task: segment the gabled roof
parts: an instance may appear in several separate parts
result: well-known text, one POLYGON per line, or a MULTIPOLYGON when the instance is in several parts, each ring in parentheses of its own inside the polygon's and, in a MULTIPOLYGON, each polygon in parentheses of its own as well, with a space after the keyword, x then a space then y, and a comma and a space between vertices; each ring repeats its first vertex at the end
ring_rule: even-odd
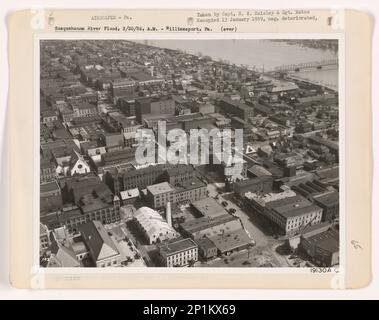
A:
POLYGON ((79 230, 90 252, 92 257, 95 262, 101 260, 120 254, 116 246, 112 240, 109 236, 106 230, 102 224, 98 221, 93 221, 79 226, 79 230))
POLYGON ((134 217, 139 223, 142 227, 149 238, 158 232, 159 233, 163 232, 164 233, 167 231, 172 232, 176 232, 173 228, 169 226, 165 219, 156 211, 148 207, 142 207, 136 211, 134 217))
POLYGON ((55 241, 53 241, 50 247, 51 252, 53 256, 50 259, 52 260, 50 264, 50 266, 67 267, 80 267, 80 263, 76 258, 76 256, 73 250, 64 246, 59 243, 55 241))
POLYGON ((75 166, 76 164, 79 160, 83 162, 87 165, 88 165, 86 161, 84 159, 82 155, 77 152, 78 151, 73 150, 72 155, 70 161, 70 170, 72 170, 75 166))

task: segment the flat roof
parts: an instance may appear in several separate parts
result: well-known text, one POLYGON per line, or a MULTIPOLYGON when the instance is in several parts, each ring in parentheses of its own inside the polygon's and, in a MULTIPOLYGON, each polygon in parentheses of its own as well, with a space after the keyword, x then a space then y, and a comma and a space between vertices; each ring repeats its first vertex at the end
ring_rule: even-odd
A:
POLYGON ((200 247, 206 250, 209 249, 211 249, 216 247, 214 243, 206 236, 206 237, 201 238, 196 240, 196 242, 198 245, 200 247))
MULTIPOLYGON (((263 175, 252 178, 250 178, 243 180, 241 180, 235 183, 235 185, 241 188, 242 187, 248 187, 257 184, 269 181, 272 181, 273 179, 271 175, 263 175)), ((266 170, 265 168, 264 170, 266 170)))
POLYGON ((174 239, 161 244, 159 247, 160 252, 165 254, 166 255, 171 255, 184 251, 192 249, 197 247, 197 245, 193 240, 189 238, 183 239, 179 238, 181 239, 174 239))
POLYGON ((225 98, 221 99, 223 102, 233 106, 242 110, 249 110, 253 111, 253 108, 244 103, 240 100, 234 100, 228 97, 223 97, 225 98))
POLYGON ((318 177, 320 177, 321 180, 326 179, 339 179, 339 166, 335 166, 335 167, 324 168, 316 171, 317 172, 315 172, 318 177))
POLYGON ((334 230, 330 230, 320 233, 317 234, 307 238, 307 242, 308 241, 314 244, 318 247, 324 250, 331 252, 335 252, 339 251, 339 233, 334 230))
POLYGON ((96 105, 85 102, 81 102, 83 103, 76 103, 75 106, 76 107, 79 109, 83 109, 96 108, 97 110, 97 106, 96 105))
POLYGON ((179 186, 175 188, 177 192, 181 192, 186 190, 190 190, 197 189, 202 187, 206 187, 206 184, 196 177, 194 177, 190 180, 182 182, 179 186))
POLYGON ((168 182, 164 182, 160 183, 148 186, 147 189, 150 193, 154 195, 171 192, 174 191, 174 190, 168 182))
POLYGON ((245 230, 241 229, 239 230, 223 234, 220 234, 216 236, 210 237, 210 240, 214 243, 218 250, 222 253, 230 251, 252 243, 251 239, 249 237, 245 231, 245 230))
POLYGON ((294 196, 285 198, 273 201, 266 204, 266 206, 280 214, 282 216, 286 218, 303 215, 310 212, 317 210, 321 210, 321 208, 314 204, 312 204, 309 200, 299 195, 294 196))
POLYGON ((137 188, 133 188, 135 189, 131 189, 123 191, 120 192, 121 198, 123 200, 129 199, 137 197, 139 197, 139 189, 137 188))
POLYGON ((326 206, 335 205, 339 203, 339 194, 337 191, 333 191, 333 192, 314 197, 314 200, 319 203, 326 206))
POLYGON ((214 217, 226 214, 226 213, 225 209, 214 199, 209 197, 191 203, 194 208, 200 212, 203 216, 214 217))
POLYGON ((238 219, 238 218, 227 213, 216 217, 210 217, 206 216, 185 222, 179 225, 183 228, 183 229, 190 233, 194 233, 215 226, 232 221, 238 219))

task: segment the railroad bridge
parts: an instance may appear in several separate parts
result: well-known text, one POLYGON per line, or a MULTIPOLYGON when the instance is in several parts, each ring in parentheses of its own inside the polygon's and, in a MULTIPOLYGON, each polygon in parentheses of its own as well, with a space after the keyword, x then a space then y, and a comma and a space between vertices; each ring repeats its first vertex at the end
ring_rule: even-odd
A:
POLYGON ((332 65, 338 66, 338 60, 337 58, 335 59, 331 59, 319 61, 309 62, 305 63, 295 64, 283 65, 275 68, 275 71, 280 72, 296 71, 300 71, 302 69, 313 69, 311 68, 321 69, 326 66, 334 66, 332 65))

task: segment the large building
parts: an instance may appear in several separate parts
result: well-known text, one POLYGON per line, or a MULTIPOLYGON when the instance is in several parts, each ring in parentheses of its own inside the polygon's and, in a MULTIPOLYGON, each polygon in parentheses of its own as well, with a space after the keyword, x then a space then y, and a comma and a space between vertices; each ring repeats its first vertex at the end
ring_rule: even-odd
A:
POLYGON ((118 79, 111 80, 110 85, 110 90, 111 94, 114 98, 119 97, 130 96, 128 95, 134 94, 136 87, 136 82, 128 79, 122 78, 118 79))
MULTIPOLYGON (((201 255, 206 260, 215 257, 215 255, 225 255, 245 249, 252 245, 252 241, 243 227, 241 222, 238 217, 235 217, 226 213, 221 215, 208 215, 206 212, 206 215, 200 218, 182 223, 180 226, 182 233, 192 239, 198 244, 201 255)), ((203 208, 204 211, 207 207, 203 208)))
POLYGON ((224 215, 227 213, 224 207, 219 204, 214 198, 207 197, 207 198, 202 199, 191 203, 191 208, 192 208, 195 215, 201 217, 208 217, 213 218, 224 215))
POLYGON ((327 267, 339 264, 339 233, 332 229, 330 229, 325 231, 317 233, 312 232, 302 235, 300 243, 300 247, 310 256, 313 262, 320 266, 327 267))
POLYGON ((150 205, 154 208, 161 208, 166 206, 167 202, 173 202, 174 194, 175 190, 170 184, 166 182, 162 182, 157 184, 151 185, 147 187, 147 199, 150 205))
POLYGON ((244 120, 248 120, 249 118, 254 116, 254 108, 238 100, 233 100, 227 97, 224 97, 224 98, 220 100, 219 105, 223 111, 223 112, 227 114, 231 114, 244 120))
POLYGON ((175 203, 182 202, 191 202, 200 200, 207 197, 207 185, 197 177, 193 177, 192 179, 183 182, 179 184, 175 187, 175 191, 173 196, 173 200, 175 203))
POLYGON ((167 169, 165 175, 167 180, 166 181, 171 185, 175 187, 176 186, 186 182, 192 179, 194 175, 194 170, 192 166, 184 165, 180 165, 167 169))
POLYGON ((135 140, 135 135, 137 131, 142 126, 134 119, 130 119, 125 116, 119 112, 109 112, 106 118, 109 125, 115 130, 123 134, 125 140, 131 140, 129 139, 135 140))
POLYGON ((156 116, 162 116, 162 117, 171 115, 175 115, 175 101, 168 97, 164 97, 159 99, 143 98, 136 100, 135 107, 137 119, 140 123, 143 123, 145 119, 156 116))
POLYGON ((114 196, 108 186, 101 182, 100 179, 93 174, 88 174, 65 178, 60 181, 62 192, 62 198, 64 201, 64 205, 61 211, 54 216, 49 216, 47 221, 44 220, 48 227, 57 226, 66 226, 70 231, 74 231, 79 225, 95 220, 105 224, 116 222, 121 220, 120 211, 120 199, 116 196, 114 196))
POLYGON ((223 233, 231 232, 237 230, 243 229, 241 222, 238 218, 231 215, 227 213, 213 217, 206 216, 184 222, 180 226, 182 233, 190 237, 195 240, 205 237, 205 236, 210 237, 223 233))
POLYGON ((171 165, 166 163, 166 164, 151 165, 147 167, 137 168, 130 165, 128 169, 112 174, 114 189, 116 193, 121 191, 135 188, 144 189, 148 186, 151 185, 163 182, 167 182, 174 187, 179 184, 182 184, 190 180, 194 177, 194 171, 192 167, 183 164, 175 165, 171 165))
POLYGON ((336 191, 332 191, 334 192, 330 192, 315 196, 313 198, 317 205, 323 209, 323 214, 322 221, 330 221, 338 217, 339 217, 339 193, 336 191))
POLYGON ((265 216, 275 224, 279 229, 281 233, 286 235, 295 233, 306 226, 320 223, 322 219, 322 208, 314 204, 302 196, 297 194, 291 190, 286 190, 280 193, 270 193, 262 196, 252 193, 248 193, 245 195, 248 200, 248 204, 255 210, 265 216))
POLYGON ((260 193, 267 193, 271 191, 273 186, 273 179, 271 175, 264 175, 262 176, 261 176, 249 179, 242 180, 234 183, 233 188, 236 195, 242 198, 244 198, 244 197, 247 192, 260 193))
POLYGON ((188 238, 184 239, 180 238, 164 242, 158 246, 159 253, 162 264, 166 267, 181 267, 188 266, 198 260, 198 247, 196 243, 192 239, 188 238))
POLYGON ((222 233, 209 237, 209 240, 213 242, 216 248, 219 255, 228 255, 232 253, 240 251, 247 248, 253 244, 247 233, 242 229, 238 229, 233 231, 225 233, 222 233))
POLYGON ((59 185, 56 181, 52 181, 52 182, 45 183, 40 185, 40 213, 42 214, 54 212, 59 211, 62 207, 63 206, 61 190, 59 185))
POLYGON ((84 103, 80 103, 72 104, 72 108, 76 117, 84 117, 96 115, 98 114, 98 109, 96 105, 90 103, 82 102, 84 103))
POLYGON ((55 179, 57 175, 56 169, 56 165, 47 157, 42 157, 41 155, 40 162, 40 183, 42 183, 49 182, 55 179))
POLYGON ((177 203, 182 202, 191 202, 200 200, 207 197, 207 185, 198 178, 194 177, 190 180, 184 181, 174 187, 169 184, 168 182, 164 182, 148 186, 147 189, 147 199, 150 204, 153 208, 161 208, 166 206, 167 202, 177 203))
POLYGON ((87 247, 89 251, 91 257, 96 267, 116 267, 120 266, 121 262, 121 255, 115 244, 102 224, 98 221, 93 221, 88 223, 84 224, 79 227, 79 232, 81 233, 83 240, 87 247))
POLYGON ((134 218, 139 228, 143 233, 145 238, 149 244, 154 244, 162 242, 166 240, 173 239, 177 237, 177 232, 173 229, 171 225, 171 221, 167 222, 158 212, 148 207, 142 207, 135 212, 134 218))

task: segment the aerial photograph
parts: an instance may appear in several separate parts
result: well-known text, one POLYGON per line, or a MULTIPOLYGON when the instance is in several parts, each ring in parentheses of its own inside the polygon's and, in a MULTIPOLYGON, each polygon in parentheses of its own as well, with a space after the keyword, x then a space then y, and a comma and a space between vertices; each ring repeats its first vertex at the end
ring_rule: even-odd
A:
POLYGON ((50 40, 40 40, 39 91, 40 132, 39 247, 40 266, 44 268, 150 268, 338 268, 340 252, 339 211, 339 94, 338 40, 330 39, 108 40, 50 40))

